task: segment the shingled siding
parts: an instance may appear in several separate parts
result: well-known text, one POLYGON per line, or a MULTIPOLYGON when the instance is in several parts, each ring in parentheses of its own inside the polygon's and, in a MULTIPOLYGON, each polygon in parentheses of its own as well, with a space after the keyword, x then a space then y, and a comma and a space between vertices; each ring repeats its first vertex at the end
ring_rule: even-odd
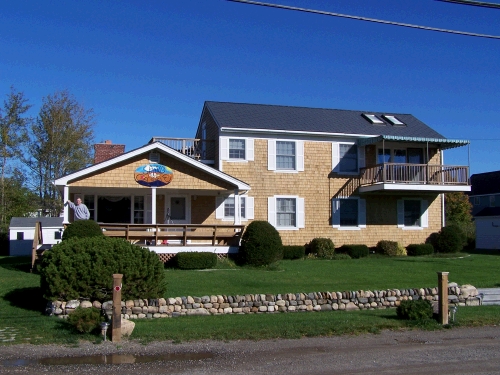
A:
MULTIPOLYGON (((358 176, 348 176, 331 173, 332 165, 332 142, 308 141, 304 142, 304 171, 295 173, 282 173, 267 170, 267 139, 254 139, 255 161, 243 162, 233 162, 223 161, 223 171, 244 181, 252 187, 248 194, 255 198, 255 220, 268 220, 267 198, 276 195, 295 195, 305 199, 305 228, 296 230, 279 230, 285 245, 304 245, 316 237, 330 237, 337 247, 346 244, 365 244, 373 247, 381 239, 397 241, 405 245, 425 242, 429 235, 441 229, 441 195, 433 193, 417 195, 413 193, 398 192, 387 195, 380 194, 362 195, 366 202, 367 227, 359 230, 341 230, 332 227, 331 214, 331 198, 339 197, 357 196, 358 176), (408 196, 427 200, 429 205, 429 227, 412 230, 404 230, 397 227, 397 200, 408 196)), ((440 154, 435 154, 433 160, 438 162, 440 154)))

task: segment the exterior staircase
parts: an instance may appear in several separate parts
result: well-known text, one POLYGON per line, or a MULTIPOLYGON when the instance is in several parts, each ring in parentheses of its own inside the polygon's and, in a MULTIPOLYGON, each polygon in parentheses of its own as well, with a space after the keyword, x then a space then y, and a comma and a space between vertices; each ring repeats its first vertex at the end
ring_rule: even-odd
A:
POLYGON ((500 288, 479 288, 477 289, 479 294, 483 294, 482 304, 485 305, 500 305, 500 288))

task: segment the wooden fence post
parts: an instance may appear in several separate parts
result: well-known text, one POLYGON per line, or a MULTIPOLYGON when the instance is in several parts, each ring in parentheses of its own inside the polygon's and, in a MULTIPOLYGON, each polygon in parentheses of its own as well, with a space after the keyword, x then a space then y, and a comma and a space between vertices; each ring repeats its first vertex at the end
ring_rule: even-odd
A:
POLYGON ((112 320, 112 333, 111 331, 112 342, 121 342, 121 296, 122 280, 123 274, 113 274, 113 297, 112 320))
POLYGON ((438 276, 438 292, 439 302, 438 300, 439 308, 439 323, 443 325, 448 324, 448 276, 449 272, 437 272, 438 276))

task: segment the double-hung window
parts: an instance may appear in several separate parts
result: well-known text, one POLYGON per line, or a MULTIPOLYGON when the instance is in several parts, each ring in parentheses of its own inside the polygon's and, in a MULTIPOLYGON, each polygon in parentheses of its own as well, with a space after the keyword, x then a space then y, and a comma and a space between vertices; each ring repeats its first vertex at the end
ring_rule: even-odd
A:
POLYGON ((359 173, 359 168, 363 168, 365 163, 364 156, 364 147, 359 147, 353 143, 342 143, 333 142, 332 145, 332 168, 333 172, 344 174, 355 174, 359 173))
POLYGON ((291 172, 304 171, 304 142, 296 140, 278 140, 272 139, 268 141, 268 170, 271 170, 281 172, 291 172))
POLYGON ((332 199, 332 227, 340 229, 358 229, 366 227, 366 200, 354 197, 352 198, 338 198, 332 199))
POLYGON ((236 195, 236 201, 234 195, 226 197, 218 197, 217 200, 216 214, 216 218, 227 221, 235 221, 235 215, 237 207, 236 202, 237 199, 239 203, 239 211, 240 215, 239 219, 244 221, 247 220, 252 220, 254 217, 254 198, 246 195, 241 195, 237 196, 236 195))
POLYGON ((240 138, 220 137, 220 150, 221 160, 238 162, 243 161, 250 161, 254 160, 254 140, 251 138, 240 138))
POLYGON ((305 224, 304 203, 304 199, 296 196, 274 196, 268 198, 268 220, 273 226, 279 230, 292 230, 302 228, 304 228, 305 224))
POLYGON ((398 222, 398 227, 405 229, 419 229, 428 227, 428 204, 427 200, 420 199, 416 199, 408 198, 408 199, 397 200, 398 222))

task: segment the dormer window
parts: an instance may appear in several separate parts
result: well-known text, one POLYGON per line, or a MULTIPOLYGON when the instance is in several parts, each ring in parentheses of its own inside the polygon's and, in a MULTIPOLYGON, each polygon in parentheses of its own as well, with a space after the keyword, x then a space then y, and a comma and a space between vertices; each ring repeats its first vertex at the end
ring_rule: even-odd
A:
POLYGON ((383 115, 383 117, 393 125, 398 126, 404 126, 406 125, 394 116, 392 115, 383 115))
POLYGON ((385 123, 379 118, 376 115, 372 114, 365 114, 367 113, 363 114, 363 118, 364 117, 373 124, 384 125, 385 123))

